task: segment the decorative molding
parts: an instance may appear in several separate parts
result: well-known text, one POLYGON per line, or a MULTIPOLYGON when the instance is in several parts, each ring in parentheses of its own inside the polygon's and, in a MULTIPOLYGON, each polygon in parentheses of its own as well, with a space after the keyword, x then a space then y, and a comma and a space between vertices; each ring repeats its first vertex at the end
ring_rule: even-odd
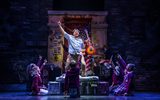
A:
POLYGON ((108 12, 106 11, 60 11, 48 10, 48 14, 51 15, 81 15, 85 16, 83 15, 90 16, 107 16, 108 14, 108 12))

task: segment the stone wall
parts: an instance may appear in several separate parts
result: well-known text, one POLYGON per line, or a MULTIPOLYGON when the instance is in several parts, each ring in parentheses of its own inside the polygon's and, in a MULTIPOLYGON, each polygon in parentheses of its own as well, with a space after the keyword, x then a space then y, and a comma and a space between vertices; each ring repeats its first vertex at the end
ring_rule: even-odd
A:
POLYGON ((158 26, 160 26, 159 12, 157 11, 159 10, 158 5, 159 4, 157 1, 147 0, 106 0, 105 5, 105 9, 109 12, 107 20, 109 24, 108 29, 108 39, 109 47, 114 51, 118 51, 125 59, 128 63, 135 63, 136 65, 136 81, 135 79, 136 86, 136 90, 155 90, 159 91, 160 89, 160 85, 159 87, 160 82, 157 76, 159 76, 158 72, 160 71, 159 65, 160 51, 158 48, 160 46, 158 38, 160 36, 158 35, 159 31, 158 26))
POLYGON ((48 29, 47 25, 48 19, 47 15, 48 17, 47 11, 51 1, 45 2, 42 0, 16 0, 8 1, 6 0, 6 2, 2 3, 0 12, 1 16, 0 21, 0 61, 1 66, 0 71, 0 79, 2 83, 5 82, 9 83, 16 82, 24 82, 25 80, 25 70, 27 65, 32 62, 35 62, 39 54, 40 54, 46 57, 47 53, 47 49, 48 29))

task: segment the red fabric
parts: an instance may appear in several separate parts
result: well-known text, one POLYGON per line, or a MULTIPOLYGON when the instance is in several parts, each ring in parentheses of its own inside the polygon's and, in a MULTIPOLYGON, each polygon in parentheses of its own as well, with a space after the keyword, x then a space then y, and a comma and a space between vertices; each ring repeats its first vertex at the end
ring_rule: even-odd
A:
POLYGON ((113 80, 114 85, 118 85, 120 83, 119 78, 116 74, 113 73, 112 78, 112 82, 113 80))
POLYGON ((86 58, 85 63, 86 61, 86 72, 90 70, 91 70, 91 58, 92 56, 91 55, 87 55, 86 58))
POLYGON ((64 90, 68 91, 70 87, 71 88, 79 88, 79 82, 80 84, 79 79, 79 68, 75 68, 77 67, 73 68, 70 68, 72 69, 66 72, 65 81, 65 85, 64 83, 65 87, 64 85, 64 90))
POLYGON ((42 81, 40 76, 39 75, 35 75, 33 78, 32 87, 32 91, 34 94, 38 94, 40 92, 40 88, 42 84, 42 81))

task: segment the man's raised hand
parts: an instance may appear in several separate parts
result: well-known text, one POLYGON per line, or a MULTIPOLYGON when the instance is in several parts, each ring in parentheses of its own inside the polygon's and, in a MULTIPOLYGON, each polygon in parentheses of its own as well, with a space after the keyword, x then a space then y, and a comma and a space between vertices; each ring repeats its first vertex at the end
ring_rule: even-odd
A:
POLYGON ((61 22, 59 21, 58 20, 58 25, 62 26, 61 25, 61 22))

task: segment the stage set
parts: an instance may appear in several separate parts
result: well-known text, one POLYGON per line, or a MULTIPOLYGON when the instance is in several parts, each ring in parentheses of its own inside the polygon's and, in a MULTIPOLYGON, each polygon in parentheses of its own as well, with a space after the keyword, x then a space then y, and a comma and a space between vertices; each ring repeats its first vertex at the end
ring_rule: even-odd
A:
MULTIPOLYGON (((90 56, 104 57, 104 54, 102 50, 100 49, 103 48, 107 43, 107 26, 106 19, 108 12, 104 12, 88 11, 50 11, 52 10, 48 11, 49 19, 48 25, 51 31, 51 32, 48 38, 48 61, 50 64, 54 64, 54 66, 59 66, 62 74, 64 71, 64 67, 67 55, 68 55, 68 50, 64 50, 67 48, 68 48, 68 41, 64 39, 64 37, 60 31, 58 26, 57 25, 58 21, 62 21, 64 26, 65 31, 72 34, 72 30, 75 28, 79 29, 80 31, 80 35, 83 39, 84 41, 87 40, 87 37, 84 30, 88 30, 88 35, 91 41, 92 41, 92 45, 95 47, 96 51, 96 53, 90 56)), ((88 83, 90 87, 97 88, 97 83, 98 84, 101 84, 100 85, 99 89, 103 89, 102 85, 103 87, 104 85, 104 90, 103 93, 100 93, 100 90, 99 90, 99 94, 104 95, 108 95, 109 93, 109 83, 105 82, 100 82, 98 76, 91 76, 89 77, 85 76, 85 77, 80 78, 81 84, 86 82, 87 85, 88 83)), ((87 93, 83 93, 81 94, 98 94, 98 92, 96 93, 97 89, 91 90, 95 93, 89 93, 89 91, 92 91, 88 88, 85 92, 87 93)), ((88 66, 92 68, 89 70, 93 69, 93 62, 91 59, 93 58, 90 58, 88 62, 88 66)), ((60 95, 60 88, 59 90, 55 89, 55 87, 51 87, 53 88, 51 91, 48 92, 54 94, 53 90, 56 92, 57 95, 57 91, 60 95)), ((57 88, 60 87, 59 83, 55 82, 49 82, 49 85, 53 84, 58 85, 57 88)), ((58 82, 62 83, 60 79, 57 79, 56 81, 58 80, 58 82)))
POLYGON ((160 52, 159 47, 159 37, 160 16, 158 8, 159 8, 158 2, 150 0, 132 0, 134 1, 126 0, 44 0, 15 0, 13 1, 7 0, 0 4, 0 29, 0 100, 22 100, 35 99, 39 100, 62 99, 68 99, 72 98, 80 100, 88 100, 93 99, 97 100, 107 99, 111 100, 115 99, 126 100, 160 100, 160 91, 159 70, 160 72, 159 63, 160 52))
MULTIPOLYGON (((68 41, 65 39, 58 26, 58 21, 61 21, 64 27, 65 31, 71 34, 74 29, 75 28, 79 29, 81 38, 83 38, 83 41, 87 40, 87 38, 90 38, 91 43, 92 41, 92 46, 96 49, 96 53, 88 55, 91 57, 87 59, 87 56, 85 57, 85 62, 87 63, 85 67, 88 66, 88 70, 87 69, 86 67, 85 71, 89 71, 93 71, 94 65, 92 64, 96 63, 91 60, 95 58, 95 57, 104 58, 103 60, 105 61, 103 48, 107 43, 107 26, 106 19, 108 12, 84 11, 55 11, 49 10, 48 13, 49 17, 48 15, 49 20, 48 25, 50 29, 51 33, 48 37, 48 64, 47 66, 51 66, 49 64, 59 67, 61 72, 59 72, 59 73, 64 74, 60 76, 55 78, 55 81, 50 81, 42 82, 48 85, 48 94, 63 94, 63 89, 65 74, 65 70, 64 66, 66 65, 66 61, 68 53, 68 50, 65 49, 68 48, 68 41), (86 36, 85 30, 87 29, 88 33, 86 36)), ((108 95, 109 93, 109 82, 106 82, 102 80, 100 82, 99 76, 95 76, 95 75, 94 71, 93 74, 89 74, 82 77, 80 74, 80 87, 81 95, 108 95)), ((58 73, 58 72, 52 72, 54 73, 58 73)), ((100 75, 100 71, 98 74, 100 75)))

